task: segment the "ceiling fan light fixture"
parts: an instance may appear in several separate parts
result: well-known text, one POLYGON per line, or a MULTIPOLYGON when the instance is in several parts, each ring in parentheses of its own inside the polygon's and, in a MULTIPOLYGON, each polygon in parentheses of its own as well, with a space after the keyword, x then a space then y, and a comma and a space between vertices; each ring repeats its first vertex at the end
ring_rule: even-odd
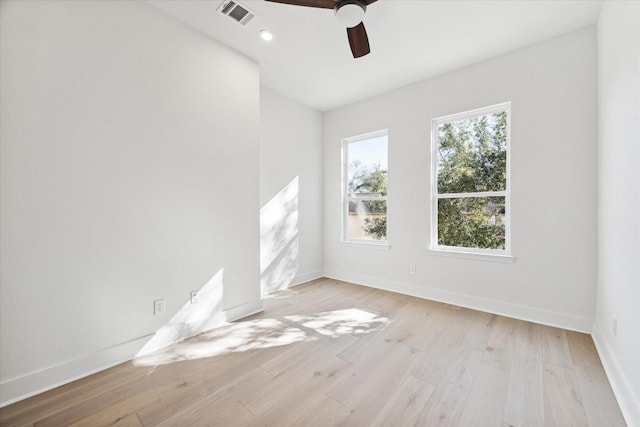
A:
POLYGON ((353 28, 362 22, 364 18, 366 10, 366 5, 362 1, 356 0, 341 0, 336 3, 335 10, 336 18, 347 28, 353 28))

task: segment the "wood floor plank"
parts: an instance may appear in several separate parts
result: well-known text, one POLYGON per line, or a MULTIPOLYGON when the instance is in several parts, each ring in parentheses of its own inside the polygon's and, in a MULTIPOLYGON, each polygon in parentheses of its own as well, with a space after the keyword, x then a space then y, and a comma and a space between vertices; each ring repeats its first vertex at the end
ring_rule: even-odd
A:
POLYGON ((304 418, 318 403, 318 397, 325 397, 324 392, 330 388, 336 381, 336 377, 346 370, 348 363, 334 356, 323 358, 321 363, 310 363, 307 369, 295 375, 288 377, 282 375, 273 378, 268 386, 263 387, 263 392, 259 394, 259 399, 248 399, 244 396, 239 396, 240 402, 257 417, 248 426, 254 425, 258 426, 269 425, 277 426, 284 425, 299 425, 297 420, 304 418))
POLYGON ((116 421, 115 423, 111 424, 111 426, 118 427, 143 427, 143 425, 139 419, 136 414, 131 414, 129 415, 116 421))
POLYGON ((138 414, 144 425, 160 425, 164 420, 174 417, 176 413, 191 407, 218 393, 229 395, 234 393, 245 394, 255 389, 265 386, 272 379, 271 375, 260 369, 247 369, 248 365, 244 365, 242 371, 236 369, 233 375, 221 377, 217 375, 200 381, 189 383, 178 392, 140 410, 138 414))
POLYGON ((587 335, 329 279, 321 279, 273 294, 264 300, 265 311, 167 348, 150 357, 140 358, 0 409, 0 426, 21 426, 111 425, 120 426, 313 426, 506 426, 624 426, 624 421, 592 341, 587 335))
POLYGON ((185 377, 181 375, 177 375, 175 379, 168 381, 167 383, 161 384, 154 388, 154 390, 160 399, 167 399, 174 395, 179 393, 192 384, 187 383, 187 381, 185 377))
POLYGON ((513 340, 509 377, 508 391, 504 418, 507 425, 522 427, 534 427, 544 425, 542 354, 540 346, 538 330, 531 323, 518 320, 513 340))
POLYGON ((147 389, 135 395, 92 415, 70 425, 70 427, 95 426, 102 426, 115 425, 128 418, 132 420, 131 416, 136 414, 137 411, 151 404, 159 401, 159 398, 153 389, 147 389))
POLYGON ((411 301, 411 297, 406 296, 386 291, 379 290, 379 291, 371 295, 370 299, 361 301, 360 304, 370 310, 384 317, 394 316, 411 301))
POLYGON ((574 371, 572 369, 550 363, 545 362, 543 366, 544 371, 543 378, 543 392, 545 425, 575 427, 588 425, 584 406, 583 405, 581 393, 578 387, 574 371))
POLYGON ((377 418, 373 421, 372 425, 381 427, 406 426, 413 426, 429 398, 433 392, 435 386, 411 376, 407 376, 395 394, 390 397, 377 418))
POLYGON ((192 406, 179 412, 170 418, 158 425, 162 427, 182 427, 186 426, 195 427, 211 427, 215 426, 224 427, 245 425, 255 417, 236 400, 217 394, 205 400, 199 405, 192 406))
POLYGON ((367 351, 362 353, 352 366, 342 377, 338 383, 326 394, 348 407, 352 406, 364 399, 363 394, 370 394, 370 390, 384 389, 388 394, 391 390, 387 387, 398 384, 409 372, 407 368, 413 365, 417 351, 397 341, 386 340, 382 331, 375 335, 380 338, 367 345, 367 351))
POLYGON ((463 340, 463 345, 468 348, 481 351, 484 350, 493 331, 497 316, 493 314, 472 310, 464 309, 464 312, 471 311, 470 322, 467 322, 465 327, 466 333, 463 340))
MULTIPOLYGON (((381 332, 377 331, 357 338, 359 339, 337 354, 337 356, 355 365, 359 360, 367 361, 371 356, 372 352, 371 348, 374 348, 381 343, 381 332)), ((392 337, 389 335, 387 342, 400 340, 397 336, 392 337)))
POLYGON ((40 427, 53 426, 70 425, 112 407, 116 407, 129 398, 144 392, 155 385, 155 376, 147 376, 110 390, 98 396, 88 399, 68 408, 34 422, 34 426, 40 427))
POLYGON ((326 427, 333 426, 341 419, 347 415, 347 410, 345 406, 324 394, 321 394, 313 399, 306 408, 302 412, 302 416, 291 419, 291 425, 296 426, 303 426, 326 427))
POLYGON ((514 336, 517 328, 517 320, 504 317, 498 317, 491 320, 492 324, 491 331, 485 346, 485 363, 508 372, 511 370, 511 366, 513 362, 515 340, 514 336))
POLYGON ((585 367, 598 368, 602 366, 593 341, 589 335, 572 331, 565 331, 573 365, 585 367))
POLYGON ((626 425, 622 414, 613 394, 612 390, 602 366, 584 367, 578 365, 575 369, 577 383, 582 397, 582 401, 588 423, 591 426, 597 426, 622 427, 626 425))
POLYGON ((110 369, 105 370, 76 381, 6 407, 0 409, 0 425, 31 425, 35 420, 47 417, 74 406, 82 402, 101 395, 111 390, 148 375, 149 369, 136 367, 132 363, 127 362, 110 369), (39 418, 35 418, 33 414, 38 414, 39 418))
POLYGON ((417 419, 416 426, 432 426, 436 427, 457 426, 458 421, 472 388, 483 357, 483 352, 459 347, 441 380, 436 386, 434 390, 417 419))
POLYGON ((447 371, 448 367, 452 361, 454 356, 459 350, 460 347, 449 346, 444 339, 432 343, 423 351, 417 353, 415 362, 411 368, 410 374, 426 382, 437 384, 441 382, 447 371))
POLYGON ((261 416, 268 416, 273 419, 272 413, 281 411, 282 406, 285 410, 294 411, 304 400, 312 399, 314 393, 323 393, 335 384, 337 378, 350 368, 349 364, 343 360, 327 353, 314 359, 310 358, 309 362, 292 366, 291 369, 273 378, 269 383, 262 387, 237 398, 254 414, 261 416))
POLYGON ((348 335, 336 338, 320 338, 315 341, 303 343, 285 350, 259 366, 273 378, 269 383, 243 394, 237 398, 253 413, 263 415, 281 402, 287 402, 308 394, 320 393, 333 384, 336 378, 351 365, 335 355, 357 340, 355 336, 348 335))
POLYGON ((546 362, 569 368, 573 368, 573 361, 567 338, 566 332, 563 330, 558 328, 542 325, 538 325, 542 342, 543 360, 546 362))
POLYGON ((506 371, 487 364, 481 364, 477 374, 472 388, 459 419, 459 425, 464 426, 469 426, 474 425, 486 427, 491 427, 493 426, 502 427, 504 422, 504 412, 506 401, 509 375, 506 371))
MULTIPOLYGON (((281 352, 281 350, 276 346, 248 351, 241 351, 214 357, 196 358, 192 360, 187 360, 160 367, 164 370, 175 369, 174 375, 161 382, 157 381, 155 389, 163 401, 157 405, 149 405, 156 413, 155 418, 160 414, 167 414, 170 408, 175 408, 181 405, 189 405, 197 396, 210 395, 233 383, 247 372, 247 366, 253 367, 258 366, 281 352)), ((147 422, 151 411, 142 410, 141 415, 143 421, 147 422)), ((195 341, 199 346, 204 342, 206 337, 200 337, 195 341)), ((212 340, 211 345, 216 346, 215 340, 212 340)), ((167 352, 171 353, 173 351, 170 347, 167 352)))
POLYGON ((449 331, 449 327, 453 326, 457 330, 462 330, 462 325, 453 321, 460 313, 460 308, 447 305, 441 305, 434 310, 427 313, 427 317, 422 325, 408 322, 408 328, 412 329, 416 328, 420 332, 413 335, 415 342, 408 341, 407 344, 421 351, 424 351, 434 344, 444 344, 449 345, 449 343, 457 344, 457 335, 453 331, 449 331))
POLYGON ((300 344, 284 350, 277 355, 260 365, 265 371, 270 373, 273 377, 284 375, 295 375, 298 373, 297 369, 302 369, 307 366, 315 364, 321 364, 325 358, 330 358, 335 357, 345 349, 353 345, 360 340, 356 337, 349 335, 336 338, 326 338, 300 344))
POLYGON ((416 354, 415 350, 401 343, 386 342, 386 351, 377 354, 375 359, 371 358, 368 364, 357 365, 345 374, 345 378, 326 394, 344 405, 350 413, 336 425, 352 426, 357 425, 370 425, 387 402, 388 398, 398 390, 408 375, 407 367, 413 363, 416 354))

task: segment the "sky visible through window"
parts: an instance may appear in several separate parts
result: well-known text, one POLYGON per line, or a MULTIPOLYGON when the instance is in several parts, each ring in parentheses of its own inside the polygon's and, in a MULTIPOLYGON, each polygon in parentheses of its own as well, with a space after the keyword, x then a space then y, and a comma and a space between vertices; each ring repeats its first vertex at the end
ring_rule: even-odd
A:
POLYGON ((388 169, 387 158, 387 135, 373 138, 361 142, 349 144, 348 154, 350 162, 354 160, 359 160, 363 166, 369 167, 379 164, 381 169, 386 170, 388 169))

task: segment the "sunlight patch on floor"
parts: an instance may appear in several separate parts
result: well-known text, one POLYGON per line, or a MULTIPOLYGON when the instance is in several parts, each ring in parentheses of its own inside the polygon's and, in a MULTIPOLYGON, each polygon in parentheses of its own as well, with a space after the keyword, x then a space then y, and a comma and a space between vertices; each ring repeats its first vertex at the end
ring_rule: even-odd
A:
POLYGON ((296 322, 307 328, 312 329, 318 333, 333 338, 349 334, 360 334, 367 333, 379 330, 391 322, 389 319, 384 317, 379 317, 375 314, 359 309, 353 308, 351 309, 339 310, 308 315, 302 315, 286 316, 286 319, 296 322))
POLYGON ((153 366, 188 360, 207 358, 233 353, 287 345, 297 342, 316 339, 309 336, 302 330, 286 324, 276 319, 258 319, 249 321, 234 323, 225 325, 157 352, 134 358, 134 364, 138 366, 153 366))
POLYGON ((226 324, 192 338, 152 353, 140 355, 134 359, 135 366, 156 366, 176 362, 221 356, 229 354, 289 345, 300 342, 316 340, 325 337, 335 338, 346 335, 370 333, 381 329, 392 321, 387 318, 359 309, 347 309, 304 315, 285 316, 282 320, 271 318, 257 319, 226 324))

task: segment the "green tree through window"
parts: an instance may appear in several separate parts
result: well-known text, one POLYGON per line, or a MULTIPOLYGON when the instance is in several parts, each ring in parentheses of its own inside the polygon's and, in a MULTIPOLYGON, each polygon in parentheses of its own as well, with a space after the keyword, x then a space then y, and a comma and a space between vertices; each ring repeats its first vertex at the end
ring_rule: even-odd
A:
POLYGON ((434 120, 433 124, 435 185, 434 192, 434 213, 436 230, 433 234, 437 241, 437 246, 497 250, 505 251, 508 245, 507 234, 508 183, 507 171, 509 104, 434 120))
POLYGON ((343 239, 347 241, 369 243, 384 243, 387 239, 387 180, 388 176, 387 161, 387 131, 380 131, 369 134, 343 140, 343 155, 344 165, 343 184, 345 198, 343 222, 344 226, 343 239))
MULTIPOLYGON (((366 167, 358 160, 353 160, 349 166, 349 170, 354 172, 348 184, 348 189, 349 193, 359 193, 378 194, 382 196, 387 196, 387 170, 381 168, 380 163, 375 164, 371 167, 366 167)), ((362 227, 367 236, 372 237, 377 240, 385 240, 387 232, 386 200, 368 200, 362 202, 370 216, 364 218, 364 223, 362 227)), ((356 213, 357 209, 357 202, 352 201, 349 208, 350 213, 356 213)))

